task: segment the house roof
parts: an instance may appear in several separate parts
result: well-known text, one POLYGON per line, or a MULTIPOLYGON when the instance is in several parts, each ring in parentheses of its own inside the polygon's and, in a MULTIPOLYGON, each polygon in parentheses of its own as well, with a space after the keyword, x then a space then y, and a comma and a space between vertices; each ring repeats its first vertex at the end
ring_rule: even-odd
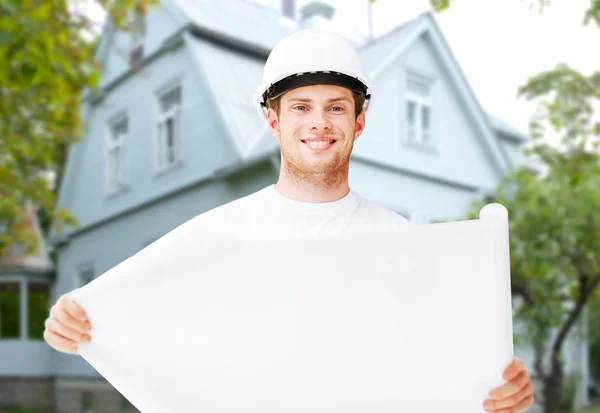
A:
POLYGON ((265 60, 237 51, 233 51, 205 39, 193 36, 185 36, 192 54, 206 81, 206 85, 212 93, 215 103, 223 116, 225 125, 228 129, 231 137, 241 155, 257 137, 265 132, 265 121, 259 117, 250 97, 256 92, 256 86, 260 83, 265 60))
POLYGON ((494 129, 498 132, 502 134, 501 136, 505 136, 519 142, 526 142, 532 139, 525 133, 503 120, 495 116, 488 113, 488 116, 494 129))
POLYGON ((361 46, 357 50, 361 58, 361 61, 366 72, 370 74, 378 67, 385 58, 389 56, 398 45, 412 33, 415 27, 420 21, 421 15, 420 15, 403 23, 384 34, 361 46))
POLYGON ((38 244, 37 250, 32 253, 28 253, 27 248, 21 244, 12 245, 9 249, 8 255, 0 259, 0 272, 17 269, 27 272, 32 271, 48 270, 53 270, 53 264, 48 256, 45 243, 42 234, 36 212, 30 201, 26 203, 25 210, 26 215, 25 222, 27 229, 34 231, 38 244))
POLYGON ((243 0, 216 1, 212 0, 170 0, 186 17, 194 26, 210 31, 223 37, 251 46, 256 46, 269 52, 281 38, 293 31, 294 27, 284 25, 284 21, 280 19, 272 8, 262 5, 243 0))

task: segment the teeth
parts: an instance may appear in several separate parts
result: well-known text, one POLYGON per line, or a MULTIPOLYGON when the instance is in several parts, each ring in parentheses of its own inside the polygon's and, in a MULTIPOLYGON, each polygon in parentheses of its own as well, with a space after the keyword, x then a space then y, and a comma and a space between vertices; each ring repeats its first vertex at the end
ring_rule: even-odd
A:
POLYGON ((309 146, 314 147, 323 147, 329 144, 330 141, 308 141, 306 142, 309 146))

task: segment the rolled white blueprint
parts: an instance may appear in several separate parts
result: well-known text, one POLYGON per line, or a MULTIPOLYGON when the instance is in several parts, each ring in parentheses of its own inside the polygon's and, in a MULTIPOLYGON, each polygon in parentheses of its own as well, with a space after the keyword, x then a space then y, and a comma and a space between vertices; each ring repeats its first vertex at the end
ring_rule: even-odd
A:
POLYGON ((500 204, 488 204, 480 211, 480 219, 421 225, 408 224, 400 232, 266 241, 255 241, 202 233, 191 222, 184 224, 75 292, 71 297, 87 311, 91 326, 92 343, 79 345, 81 356, 143 413, 399 413, 482 413, 489 391, 505 383, 501 376, 513 359, 508 218, 507 210, 500 204))

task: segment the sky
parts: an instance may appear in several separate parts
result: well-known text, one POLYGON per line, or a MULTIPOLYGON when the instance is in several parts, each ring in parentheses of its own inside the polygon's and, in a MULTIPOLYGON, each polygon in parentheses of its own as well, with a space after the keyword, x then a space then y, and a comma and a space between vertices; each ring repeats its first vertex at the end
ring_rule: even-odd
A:
MULTIPOLYGON (((560 62, 565 62, 587 75, 600 68, 600 29, 592 24, 583 27, 584 11, 591 0, 553 0, 552 5, 540 13, 537 0, 453 0, 451 8, 435 16, 458 62, 475 94, 486 111, 506 121, 525 133, 529 131, 529 120, 536 108, 536 104, 517 97, 517 89, 531 76, 553 68, 560 62)), ((378 0, 372 8, 374 37, 378 37, 429 8, 429 0, 378 0)), ((368 31, 367 14, 368 0, 322 0, 337 8, 331 27, 353 38, 367 37, 368 31)), ((103 17, 91 5, 87 11, 95 20, 102 21, 103 17)), ((246 0, 263 4, 279 3, 280 0, 246 0)), ((296 0, 297 8, 301 7, 313 0, 296 0)), ((552 135, 551 142, 556 143, 558 138, 552 135)))

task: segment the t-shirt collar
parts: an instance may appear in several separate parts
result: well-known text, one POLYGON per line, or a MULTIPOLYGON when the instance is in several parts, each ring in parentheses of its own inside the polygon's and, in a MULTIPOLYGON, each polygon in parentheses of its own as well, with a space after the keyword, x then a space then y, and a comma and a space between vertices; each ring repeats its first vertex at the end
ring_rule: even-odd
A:
POLYGON ((275 206, 284 209, 304 213, 320 213, 324 214, 339 213, 344 213, 353 211, 358 205, 360 201, 360 195, 350 188, 349 194, 338 200, 329 202, 305 202, 293 200, 279 193, 274 184, 267 188, 269 196, 275 206))

